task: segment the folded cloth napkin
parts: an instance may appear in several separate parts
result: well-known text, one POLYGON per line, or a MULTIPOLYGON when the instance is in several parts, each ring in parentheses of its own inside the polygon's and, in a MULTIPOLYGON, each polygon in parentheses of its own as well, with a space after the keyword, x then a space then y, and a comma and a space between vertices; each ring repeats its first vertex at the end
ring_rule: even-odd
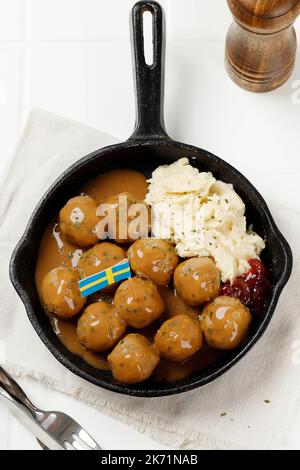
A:
POLYGON ((9 260, 14 246, 21 236, 33 209, 47 188, 59 174, 80 157, 96 149, 115 142, 117 139, 75 122, 35 109, 30 116, 18 148, 1 181, 0 188, 0 242, 1 288, 0 342, 6 351, 6 369, 18 377, 30 377, 53 389, 66 393, 132 426, 163 444, 174 448, 195 449, 204 448, 208 449, 273 448, 283 445, 287 432, 292 432, 293 419, 300 397, 299 365, 300 361, 300 319, 298 310, 300 294, 299 254, 300 214, 274 204, 272 210, 280 227, 291 243, 294 253, 294 268, 292 277, 281 298, 269 328, 261 340, 241 362, 219 379, 202 388, 176 396, 156 399, 144 399, 124 396, 112 393, 92 385, 69 372, 52 356, 35 333, 26 315, 25 310, 10 282, 8 275, 9 260))

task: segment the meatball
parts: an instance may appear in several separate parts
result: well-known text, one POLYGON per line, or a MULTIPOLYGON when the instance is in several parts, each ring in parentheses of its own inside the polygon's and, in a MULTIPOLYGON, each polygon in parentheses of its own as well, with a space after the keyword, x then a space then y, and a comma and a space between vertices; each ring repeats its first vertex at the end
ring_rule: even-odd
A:
POLYGON ((139 334, 130 334, 121 340, 107 358, 112 370, 113 377, 118 381, 125 384, 132 384, 144 381, 149 378, 159 361, 159 355, 152 344, 143 336, 139 334))
POLYGON ((164 311, 164 304, 159 294, 156 286, 150 281, 136 277, 125 281, 117 288, 114 299, 114 304, 121 318, 129 325, 138 329, 143 328, 149 325, 154 321, 161 316, 164 311))
POLYGON ((105 351, 114 347, 124 334, 126 330, 126 326, 122 319, 118 315, 114 306, 106 302, 102 301, 89 305, 84 311, 77 324, 77 333, 80 343, 84 345, 86 348, 95 352, 100 352, 105 351))
POLYGON ((97 228, 97 236, 101 239, 106 238, 108 233, 109 238, 112 239, 121 244, 131 242, 139 238, 148 236, 150 228, 150 209, 143 201, 138 199, 128 192, 124 192, 117 195, 109 197, 105 202, 103 206, 104 210, 104 214, 101 214, 100 220, 107 221, 109 223, 102 224, 100 223, 97 228))
POLYGON ((180 314, 164 322, 157 332, 154 339, 154 343, 161 356, 173 362, 182 362, 197 352, 202 347, 202 333, 199 321, 195 320, 188 316, 180 314))
POLYGON ((188 305, 184 302, 182 298, 178 296, 172 287, 161 286, 157 289, 163 300, 165 307, 164 314, 166 318, 171 318, 180 314, 188 315, 193 319, 199 319, 200 313, 200 309, 188 305))
POLYGON ((168 242, 164 240, 152 238, 138 240, 128 249, 128 255, 131 267, 134 272, 141 277, 149 279, 157 285, 169 285, 173 273, 179 261, 179 259, 174 247, 168 242))
MULTIPOLYGON (((81 278, 87 277, 102 271, 117 264, 126 258, 126 254, 124 250, 120 247, 112 243, 107 242, 103 242, 96 245, 92 248, 84 253, 81 257, 78 263, 78 267, 81 278)), ((111 292, 116 289, 116 284, 102 289, 102 293, 105 292, 111 292)))
POLYGON ((174 274, 174 285, 177 293, 186 303, 192 306, 200 305, 210 300, 218 295, 220 287, 220 273, 214 261, 210 258, 205 257, 201 258, 191 258, 178 265, 174 274))
POLYGON ((243 305, 238 299, 227 296, 219 296, 206 306, 202 312, 201 321, 202 329, 208 344, 214 348, 228 350, 236 348, 240 346, 245 341, 252 318, 248 308, 243 305))
POLYGON ((78 272, 70 268, 57 267, 45 275, 42 281, 41 290, 41 299, 46 311, 65 319, 71 318, 78 314, 83 308, 86 302, 86 299, 82 297, 78 285, 79 277, 78 272))
POLYGON ((95 230, 99 219, 96 213, 97 209, 97 205, 96 201, 87 196, 80 196, 70 199, 64 207, 60 210, 59 219, 60 229, 65 239, 70 242, 81 247, 87 247, 95 244, 98 240, 95 230))

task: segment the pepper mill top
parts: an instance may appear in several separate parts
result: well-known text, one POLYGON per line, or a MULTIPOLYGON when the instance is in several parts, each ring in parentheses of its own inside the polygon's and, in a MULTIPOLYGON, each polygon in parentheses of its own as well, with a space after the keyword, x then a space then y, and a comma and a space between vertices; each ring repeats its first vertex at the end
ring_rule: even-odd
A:
POLYGON ((261 33, 271 33, 283 30, 284 29, 293 23, 300 12, 300 0, 227 0, 230 9, 237 22, 251 31, 261 33))

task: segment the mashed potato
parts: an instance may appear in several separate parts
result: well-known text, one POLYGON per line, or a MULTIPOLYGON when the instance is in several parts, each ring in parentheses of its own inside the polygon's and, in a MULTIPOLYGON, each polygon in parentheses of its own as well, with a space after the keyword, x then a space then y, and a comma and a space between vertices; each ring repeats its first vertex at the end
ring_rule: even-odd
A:
POLYGON ((175 243, 177 251, 180 257, 207 256, 213 257, 221 273, 222 282, 231 280, 247 271, 250 267, 247 261, 252 258, 258 258, 265 245, 263 239, 250 229, 247 230, 247 225, 245 215, 245 206, 242 200, 234 190, 232 185, 216 180, 211 173, 201 172, 190 165, 188 158, 183 158, 172 164, 159 167, 153 172, 146 198, 146 202, 152 207, 153 214, 152 223, 152 236, 167 239, 175 243))

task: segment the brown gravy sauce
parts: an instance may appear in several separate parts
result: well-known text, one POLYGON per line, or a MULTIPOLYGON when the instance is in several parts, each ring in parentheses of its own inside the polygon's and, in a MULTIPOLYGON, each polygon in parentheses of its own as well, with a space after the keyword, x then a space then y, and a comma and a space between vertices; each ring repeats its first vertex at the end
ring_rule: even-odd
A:
POLYGON ((88 182, 80 191, 95 199, 99 204, 105 201, 109 197, 122 192, 128 192, 132 194, 137 198, 143 200, 147 194, 148 186, 145 176, 143 174, 136 171, 123 169, 125 170, 116 170, 103 174, 88 182))
MULTIPOLYGON (((43 277, 50 271, 58 266, 71 267, 76 267, 79 258, 85 250, 74 245, 64 240, 60 232, 58 223, 55 219, 45 231, 40 246, 36 268, 35 277, 36 286, 39 294, 43 277)), ((122 192, 130 192, 137 198, 144 200, 147 192, 147 184, 145 176, 138 172, 130 170, 115 170, 99 176, 89 182, 79 191, 95 199, 99 204, 109 197, 122 192)), ((185 378, 195 371, 205 367, 215 361, 219 353, 205 345, 201 350, 183 364, 175 364, 162 359, 153 373, 153 379, 162 382, 174 382, 185 378)), ((54 330, 65 347, 74 354, 80 357, 90 365, 98 369, 105 370, 110 369, 105 354, 97 354, 89 351, 80 344, 76 333, 77 319, 66 321, 50 315, 50 320, 54 330)), ((196 316, 200 313, 197 309, 187 306, 180 298, 175 295, 173 288, 169 287, 160 287, 159 289, 166 306, 165 316, 169 317, 181 313, 196 316)), ((152 340, 160 324, 156 323, 139 332, 152 340)), ((98 293, 91 297, 92 302, 105 300, 113 302, 113 297, 98 293)))

